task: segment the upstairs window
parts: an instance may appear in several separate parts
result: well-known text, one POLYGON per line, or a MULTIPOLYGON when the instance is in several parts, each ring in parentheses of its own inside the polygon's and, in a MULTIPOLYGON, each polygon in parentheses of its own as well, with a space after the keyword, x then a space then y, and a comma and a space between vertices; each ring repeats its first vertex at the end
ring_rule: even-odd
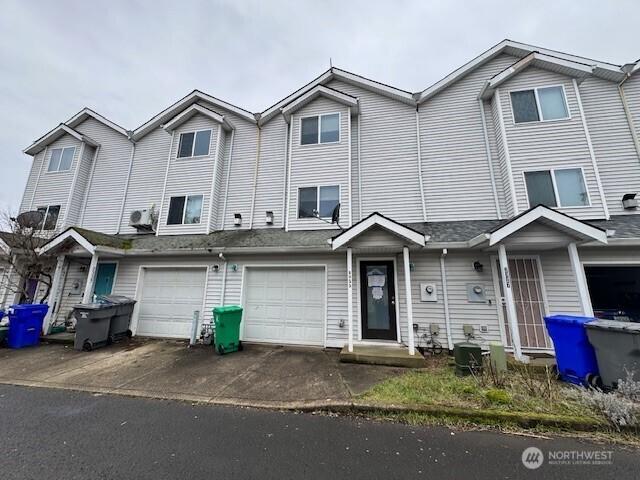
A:
POLYGON ((51 151, 51 156, 49 162, 48 168, 48 172, 55 172, 66 171, 70 170, 72 163, 75 151, 75 147, 67 147, 65 148, 56 148, 51 151))
POLYGON ((172 197, 171 196, 167 221, 167 225, 196 224, 201 224, 201 213, 203 201, 203 195, 190 195, 188 196, 180 196, 172 197))
POLYGON ((589 206, 590 204, 582 169, 578 168, 570 168, 566 169, 561 169, 525 172, 525 180, 530 208, 540 204, 550 207, 570 207, 589 206))
POLYGON ((209 155, 211 134, 211 129, 207 130, 203 130, 194 132, 189 132, 181 133, 178 150, 178 158, 204 156, 209 155))
POLYGON ((336 143, 340 141, 340 114, 336 113, 316 116, 307 117, 301 118, 301 145, 306 145, 324 143, 336 143))
POLYGON ((51 205, 47 206, 39 207, 38 206, 37 211, 43 214, 43 218, 38 228, 42 230, 55 230, 60 210, 60 205, 51 205))
POLYGON ((512 108, 515 123, 521 123, 556 120, 567 119, 569 116, 564 89, 562 86, 551 86, 519 91, 510 92, 512 108))
POLYGON ((318 216, 322 218, 331 218, 334 208, 340 203, 340 190, 339 186, 321 186, 319 187, 305 187, 299 189, 298 197, 298 218, 314 218, 318 216))

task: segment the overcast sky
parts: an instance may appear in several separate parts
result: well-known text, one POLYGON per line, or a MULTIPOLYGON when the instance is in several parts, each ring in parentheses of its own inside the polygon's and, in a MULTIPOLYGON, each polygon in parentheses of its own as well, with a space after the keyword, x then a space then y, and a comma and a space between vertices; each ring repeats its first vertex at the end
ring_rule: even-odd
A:
POLYGON ((87 105, 128 130, 136 127, 195 88, 252 111, 262 110, 328 69, 330 57, 336 66, 409 91, 420 91, 504 38, 615 63, 627 63, 640 58, 638 27, 640 4, 637 0, 504 1, 348 1, 303 0, 287 1, 198 1, 0 0, 0 113, 0 204, 13 210, 18 208, 32 159, 21 152, 31 142, 87 105))

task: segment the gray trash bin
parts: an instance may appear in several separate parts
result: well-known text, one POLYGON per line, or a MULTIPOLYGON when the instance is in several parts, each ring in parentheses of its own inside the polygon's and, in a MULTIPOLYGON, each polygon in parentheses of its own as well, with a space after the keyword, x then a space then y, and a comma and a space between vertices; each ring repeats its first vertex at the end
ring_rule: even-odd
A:
POLYGON ((132 333, 130 329, 130 324, 131 318, 136 301, 128 297, 119 295, 107 295, 98 297, 98 301, 101 303, 106 303, 114 305, 116 309, 115 315, 111 319, 108 337, 110 342, 114 342, 126 337, 131 337, 132 333))
POLYGON ((73 314, 76 320, 76 329, 74 347, 77 350, 91 351, 92 349, 106 345, 109 339, 109 333, 111 318, 117 313, 117 305, 102 303, 92 303, 74 305, 73 310, 73 314))
POLYGON ((589 341, 594 349, 603 385, 608 388, 616 388, 619 380, 627 378, 627 371, 632 372, 634 380, 640 380, 640 324, 613 320, 596 320, 585 324, 589 341))

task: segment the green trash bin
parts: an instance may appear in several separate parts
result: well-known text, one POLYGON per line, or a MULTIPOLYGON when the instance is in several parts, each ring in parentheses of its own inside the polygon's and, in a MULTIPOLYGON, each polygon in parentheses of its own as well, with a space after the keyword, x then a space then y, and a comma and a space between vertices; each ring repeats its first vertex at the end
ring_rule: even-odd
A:
POLYGON ((213 313, 215 329, 214 336, 214 346, 219 355, 242 350, 242 345, 239 338, 240 334, 240 325, 242 317, 243 308, 239 306, 222 306, 213 308, 213 313))

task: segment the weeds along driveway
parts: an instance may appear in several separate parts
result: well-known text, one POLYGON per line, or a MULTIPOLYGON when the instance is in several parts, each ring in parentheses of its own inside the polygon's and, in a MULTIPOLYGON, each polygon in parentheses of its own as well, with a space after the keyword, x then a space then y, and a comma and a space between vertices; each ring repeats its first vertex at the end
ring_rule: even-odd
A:
POLYGON ((0 383, 56 388, 160 398, 259 406, 293 406, 297 405, 347 402, 379 381, 396 376, 406 370, 389 367, 347 364, 340 364, 337 351, 327 350, 256 345, 246 345, 243 351, 219 357, 212 347, 202 346, 188 348, 184 342, 163 340, 134 340, 128 343, 117 344, 90 352, 77 352, 69 346, 54 344, 16 350, 0 349, 0 383))

